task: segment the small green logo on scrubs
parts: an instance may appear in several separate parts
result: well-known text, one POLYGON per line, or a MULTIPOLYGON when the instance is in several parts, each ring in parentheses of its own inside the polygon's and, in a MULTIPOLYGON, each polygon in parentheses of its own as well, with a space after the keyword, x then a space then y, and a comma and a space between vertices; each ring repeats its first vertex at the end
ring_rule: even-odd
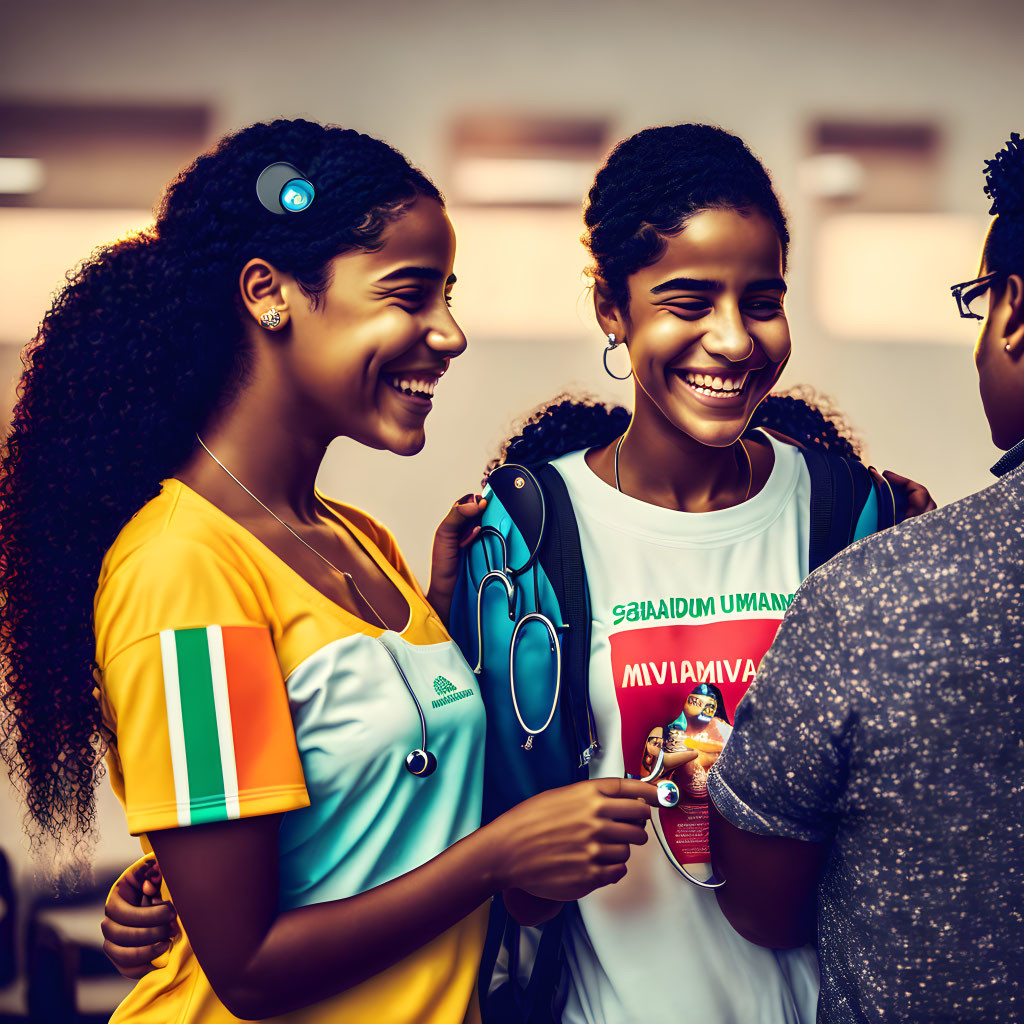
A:
POLYGON ((456 692, 456 686, 446 678, 440 675, 433 680, 433 686, 439 697, 431 702, 431 707, 436 708, 473 695, 474 691, 470 689, 466 689, 456 692))

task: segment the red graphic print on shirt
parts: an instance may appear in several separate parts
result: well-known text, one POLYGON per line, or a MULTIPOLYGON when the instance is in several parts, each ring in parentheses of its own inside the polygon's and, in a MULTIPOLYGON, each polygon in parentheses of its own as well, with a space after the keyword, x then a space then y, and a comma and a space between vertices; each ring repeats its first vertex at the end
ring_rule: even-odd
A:
POLYGON ((736 707, 749 687, 782 619, 763 618, 701 624, 669 625, 625 630, 609 635, 614 686, 620 713, 623 754, 626 773, 640 777, 649 776, 658 765, 659 750, 664 754, 658 777, 674 779, 682 796, 676 808, 660 809, 659 820, 669 847, 681 863, 709 862, 706 776, 728 738, 736 707))

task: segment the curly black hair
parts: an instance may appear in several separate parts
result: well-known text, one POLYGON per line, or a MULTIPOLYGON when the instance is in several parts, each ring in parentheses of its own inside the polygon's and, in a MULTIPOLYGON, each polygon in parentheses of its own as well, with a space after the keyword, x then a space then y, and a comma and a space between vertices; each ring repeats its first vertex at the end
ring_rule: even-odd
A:
MULTIPOLYGON (((502 443, 498 454, 485 468, 484 479, 499 465, 510 462, 526 465, 537 465, 584 448, 605 446, 623 434, 629 425, 631 414, 626 408, 564 393, 529 413, 516 427, 514 436, 502 443)), ((759 405, 750 420, 750 427, 766 427, 777 431, 804 446, 817 448, 860 461, 860 443, 830 398, 818 394, 805 385, 781 393, 768 395, 759 405)))
POLYGON ((259 256, 297 279, 314 307, 330 278, 330 260, 346 251, 379 247, 384 228, 421 195, 444 202, 436 187, 392 147, 355 131, 299 120, 252 124, 224 138, 169 184, 152 230, 96 251, 68 280, 27 349, 13 425, 0 456, 0 652, 3 710, 0 744, 12 781, 25 793, 29 838, 74 847, 93 836, 95 786, 106 741, 96 698, 92 605, 102 557, 128 519, 151 498, 193 451, 196 433, 245 376, 247 356, 237 281, 244 263, 259 256), (263 168, 279 160, 294 164, 315 184, 316 198, 304 213, 281 215, 266 210, 256 196, 256 180, 263 168))
POLYGON ((766 170, 740 138, 718 127, 704 124, 683 124, 645 129, 617 144, 596 176, 585 207, 584 219, 587 230, 581 239, 594 260, 587 273, 607 292, 628 321, 629 294, 627 281, 631 274, 657 261, 664 252, 667 238, 681 231, 688 217, 703 210, 722 208, 760 211, 775 225, 781 243, 784 269, 790 241, 786 218, 766 170))
MULTIPOLYGON (((629 302, 628 277, 661 258, 668 238, 682 230, 688 217, 705 209, 758 210, 772 222, 779 236, 784 270, 790 239, 786 218, 767 171, 740 138, 718 127, 700 123, 648 128, 617 144, 596 176, 583 214, 587 230, 582 239, 594 260, 587 273, 610 295, 627 319, 629 302)), ((631 415, 627 409, 562 394, 529 414, 514 436, 503 444, 499 455, 488 464, 486 474, 503 461, 538 464, 575 450, 607 444, 627 430, 631 415)), ((832 409, 828 417, 817 407, 821 400, 807 389, 797 394, 768 396, 757 408, 749 425, 771 427, 808 446, 818 446, 856 459, 859 451, 847 427, 832 409)))
POLYGON ((997 218, 992 224, 985 243, 984 258, 987 271, 1007 274, 1024 272, 1024 148, 1020 135, 1014 131, 1004 147, 990 160, 985 161, 986 183, 983 191, 993 200, 989 212, 997 218))

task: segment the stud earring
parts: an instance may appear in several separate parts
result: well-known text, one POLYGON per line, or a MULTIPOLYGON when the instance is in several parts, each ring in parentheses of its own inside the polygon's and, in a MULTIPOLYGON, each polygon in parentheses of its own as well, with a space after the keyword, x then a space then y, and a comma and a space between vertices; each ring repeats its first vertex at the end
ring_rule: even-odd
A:
POLYGON ((629 372, 624 376, 617 375, 610 370, 608 363, 608 354, 615 348, 624 343, 624 341, 618 341, 614 333, 607 333, 608 345, 603 352, 603 361, 605 372, 614 379, 619 380, 628 380, 632 375, 633 371, 631 365, 629 372))
POLYGON ((276 307, 271 307, 259 316, 259 323, 268 330, 275 331, 279 329, 282 325, 282 318, 280 313, 276 307))

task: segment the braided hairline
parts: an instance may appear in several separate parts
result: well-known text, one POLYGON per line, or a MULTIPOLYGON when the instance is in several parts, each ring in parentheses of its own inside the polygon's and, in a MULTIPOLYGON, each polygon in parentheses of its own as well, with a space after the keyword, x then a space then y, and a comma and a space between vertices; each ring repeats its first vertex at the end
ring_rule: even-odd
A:
POLYGON ((789 238, 785 217, 766 170, 738 137, 712 125, 690 124, 647 129, 617 145, 597 175, 583 216, 587 230, 581 238, 593 260, 586 272, 612 299, 621 310, 628 313, 628 277, 661 257, 669 238, 683 229, 688 218, 703 210, 724 208, 747 212, 757 209, 770 219, 778 232, 785 267, 789 238))

